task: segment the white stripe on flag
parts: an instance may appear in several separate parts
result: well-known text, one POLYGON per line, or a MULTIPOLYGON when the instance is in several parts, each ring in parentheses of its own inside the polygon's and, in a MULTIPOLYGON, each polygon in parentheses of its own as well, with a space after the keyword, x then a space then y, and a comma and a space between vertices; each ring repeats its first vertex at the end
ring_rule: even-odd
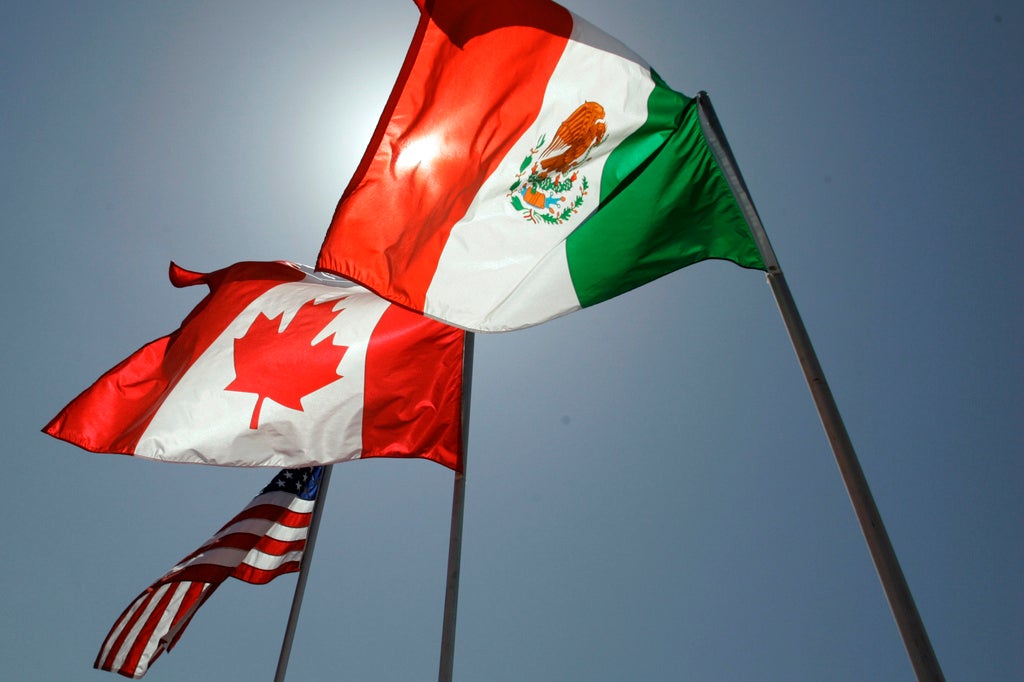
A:
POLYGON ((120 648, 111 662, 110 669, 115 670, 120 670, 137 642, 139 634, 150 618, 159 601, 167 591, 171 589, 171 585, 166 584, 161 586, 147 596, 142 614, 136 621, 124 640, 120 648))
POLYGON ((259 550, 254 549, 250 550, 244 549, 216 547, 199 555, 179 568, 200 565, 211 565, 235 568, 244 563, 260 569, 273 569, 289 561, 300 561, 302 554, 302 550, 292 551, 279 556, 271 555, 259 550))
POLYGON ((104 642, 97 660, 102 664, 110 654, 112 646, 134 614, 145 603, 151 592, 147 591, 137 598, 124 613, 111 630, 104 642))
POLYGON ((288 542, 305 539, 307 535, 308 526, 298 527, 287 526, 265 519, 245 519, 224 529, 215 536, 213 540, 218 540, 230 534, 244 534, 269 537, 276 540, 288 542))
POLYGON ((260 494, 253 499, 241 513, 244 513, 253 507, 261 505, 273 505, 288 508, 289 510, 301 513, 308 513, 312 512, 315 501, 302 499, 289 492, 277 490, 260 494))
POLYGON ((253 550, 244 558, 242 563, 261 570, 274 570, 287 563, 301 561, 303 550, 289 552, 282 555, 273 555, 257 550, 253 550))
POLYGON ((149 666, 150 662, 160 643, 161 638, 167 633, 174 618, 178 614, 182 601, 188 590, 193 583, 188 582, 174 584, 174 595, 166 608, 160 614, 155 614, 146 620, 152 621, 156 617, 157 623, 138 660, 138 667, 145 671, 149 666))

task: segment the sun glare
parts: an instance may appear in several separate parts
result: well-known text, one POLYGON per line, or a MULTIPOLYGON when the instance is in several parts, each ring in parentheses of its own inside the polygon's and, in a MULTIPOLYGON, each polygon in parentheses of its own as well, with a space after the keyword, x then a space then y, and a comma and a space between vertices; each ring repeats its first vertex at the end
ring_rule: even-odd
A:
POLYGON ((420 167, 428 171, 432 163, 441 153, 441 138, 436 135, 430 135, 413 140, 402 149, 396 161, 396 168, 402 171, 420 167))

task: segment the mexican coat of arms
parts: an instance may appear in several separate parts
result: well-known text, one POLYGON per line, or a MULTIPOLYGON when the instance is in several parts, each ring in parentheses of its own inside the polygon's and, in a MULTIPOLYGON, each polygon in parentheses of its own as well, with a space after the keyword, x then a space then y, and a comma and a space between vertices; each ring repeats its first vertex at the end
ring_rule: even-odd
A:
POLYGON ((606 131, 604 108, 599 103, 586 101, 561 123, 550 142, 545 147, 546 133, 542 135, 523 160, 507 195, 512 206, 531 222, 558 225, 569 219, 584 203, 589 190, 588 180, 576 170, 589 159, 592 150, 604 140, 606 131))

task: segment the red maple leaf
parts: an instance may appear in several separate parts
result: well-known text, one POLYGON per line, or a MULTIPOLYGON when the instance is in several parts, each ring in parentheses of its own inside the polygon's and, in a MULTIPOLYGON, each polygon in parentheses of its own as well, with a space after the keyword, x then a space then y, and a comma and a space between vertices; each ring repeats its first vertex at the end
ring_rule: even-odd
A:
POLYGON ((257 429, 263 400, 268 397, 283 406, 302 411, 301 398, 341 378, 336 370, 348 347, 333 345, 333 334, 313 345, 312 341, 338 314, 332 310, 338 298, 322 304, 309 301, 302 306, 284 330, 280 330, 283 313, 271 319, 260 313, 243 337, 234 339, 234 361, 236 377, 224 390, 253 393, 258 395, 250 424, 250 429, 257 429))

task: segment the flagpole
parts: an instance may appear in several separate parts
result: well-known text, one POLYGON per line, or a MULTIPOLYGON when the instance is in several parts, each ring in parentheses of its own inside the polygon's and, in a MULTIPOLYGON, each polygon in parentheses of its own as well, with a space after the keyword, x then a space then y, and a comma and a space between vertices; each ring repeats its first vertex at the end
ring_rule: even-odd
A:
POLYGON ((697 96, 704 133, 750 227, 767 270, 767 280, 773 292, 828 438, 901 636, 918 681, 944 681, 944 677, 909 588, 824 374, 771 245, 707 94, 702 92, 697 96))
POLYGON ((325 465, 310 522, 290 612, 275 674, 274 682, 284 682, 294 636, 314 549, 333 465, 325 465))
POLYGON ((467 463, 468 441, 474 344, 475 333, 466 332, 464 344, 462 394, 460 471, 455 471, 454 480, 447 576, 438 681, 443 682, 451 682, 453 674, 456 620, 460 571, 465 492, 465 475, 467 463))

